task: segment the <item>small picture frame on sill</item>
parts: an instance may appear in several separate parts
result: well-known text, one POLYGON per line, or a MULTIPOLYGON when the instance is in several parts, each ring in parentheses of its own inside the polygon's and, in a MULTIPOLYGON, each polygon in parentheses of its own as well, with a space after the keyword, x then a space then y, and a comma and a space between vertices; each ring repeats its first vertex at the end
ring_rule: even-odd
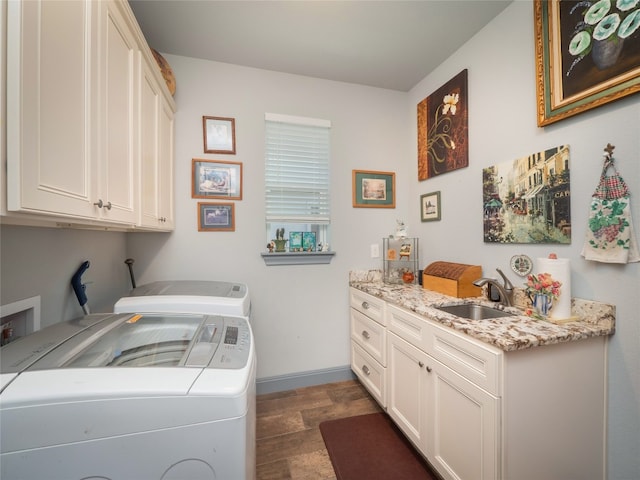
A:
POLYGON ((303 251, 308 252, 312 252, 316 251, 316 232, 303 232, 302 243, 303 251))
POLYGON ((303 232, 289 232, 289 252, 295 252, 302 251, 302 242, 303 232))
POLYGON ((424 222, 441 220, 441 210, 440 191, 422 194, 420 198, 421 204, 421 221, 424 222))
POLYGON ((204 232, 225 231, 235 231, 235 215, 233 203, 212 203, 198 202, 198 231, 204 232))
POLYGON ((235 119, 226 117, 203 116, 203 129, 204 153, 227 154, 236 154, 235 137, 235 119))

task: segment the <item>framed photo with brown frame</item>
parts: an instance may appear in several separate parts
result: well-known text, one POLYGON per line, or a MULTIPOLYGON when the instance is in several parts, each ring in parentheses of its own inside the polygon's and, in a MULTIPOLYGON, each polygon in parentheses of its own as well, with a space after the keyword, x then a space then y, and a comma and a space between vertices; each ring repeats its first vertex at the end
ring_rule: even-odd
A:
POLYGON ((224 117, 203 116, 203 127, 204 153, 227 154, 236 154, 235 135, 235 119, 224 117))
POLYGON ((218 198, 232 200, 242 200, 242 186, 243 166, 241 162, 231 162, 214 160, 198 159, 192 159, 192 198, 218 198))
POLYGON ((421 221, 424 222, 441 220, 441 210, 440 191, 422 194, 420 198, 421 202, 421 221))
POLYGON ((212 232, 219 231, 235 231, 235 212, 233 203, 212 203, 198 202, 198 231, 212 232))
POLYGON ((581 2, 554 0, 534 0, 537 116, 537 124, 541 127, 609 103, 640 91, 640 4, 632 1, 617 1, 604 0, 589 2, 581 2))
POLYGON ((395 172, 389 172, 356 170, 352 170, 353 192, 353 207, 360 208, 395 208, 395 172))

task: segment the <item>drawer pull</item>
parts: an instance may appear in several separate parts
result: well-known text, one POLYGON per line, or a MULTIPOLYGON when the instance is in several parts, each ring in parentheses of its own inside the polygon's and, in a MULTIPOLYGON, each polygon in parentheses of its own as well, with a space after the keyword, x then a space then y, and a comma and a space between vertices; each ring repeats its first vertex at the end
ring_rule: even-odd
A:
POLYGON ((365 375, 369 376, 370 374, 370 369, 365 365, 362 366, 362 370, 365 374, 365 375))
POLYGON ((368 302, 364 301, 363 303, 362 301, 362 308, 366 310, 369 309, 370 306, 369 306, 368 302))
POLYGON ((363 330, 361 335, 366 339, 370 339, 370 335, 368 331, 364 330, 363 330))
POLYGON ((421 361, 418 362, 420 368, 422 368, 424 365, 425 364, 421 361))
POLYGON ((432 372, 432 368, 429 366, 427 366, 426 369, 427 372, 430 373, 432 372))

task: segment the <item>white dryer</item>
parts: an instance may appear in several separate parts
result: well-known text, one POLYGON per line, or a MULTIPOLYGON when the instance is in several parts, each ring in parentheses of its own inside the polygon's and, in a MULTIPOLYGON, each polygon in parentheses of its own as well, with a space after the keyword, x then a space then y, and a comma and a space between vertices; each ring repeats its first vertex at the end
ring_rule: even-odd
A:
POLYGON ((244 318, 219 315, 164 313, 90 315, 50 326, 0 348, 0 476, 3 480, 24 479, 134 479, 175 480, 200 479, 232 480, 255 479, 255 353, 250 323, 244 318))
POLYGON ((241 317, 249 319, 251 307, 248 287, 244 284, 239 283, 216 281, 158 281, 134 288, 128 295, 118 300, 114 307, 114 313, 176 312, 181 313, 216 314, 241 317))

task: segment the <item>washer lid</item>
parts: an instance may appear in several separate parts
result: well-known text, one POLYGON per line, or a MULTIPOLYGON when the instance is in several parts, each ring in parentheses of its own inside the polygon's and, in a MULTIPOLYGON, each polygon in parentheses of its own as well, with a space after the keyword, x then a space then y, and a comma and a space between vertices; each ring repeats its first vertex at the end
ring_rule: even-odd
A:
POLYGON ((247 317, 250 311, 250 301, 248 289, 244 284, 214 281, 159 281, 135 288, 125 297, 121 298, 114 306, 114 311, 118 313, 131 312, 173 312, 229 315, 247 317))
POLYGON ((244 298, 247 294, 247 289, 246 285, 236 283, 215 281, 159 281, 138 287, 132 290, 128 296, 148 296, 163 295, 186 296, 198 296, 228 298, 244 298))
POLYGON ((123 314, 115 316, 108 320, 75 336, 31 365, 28 370, 36 370, 56 368, 121 367, 207 367, 220 343, 225 327, 224 318, 219 316, 164 314, 123 314))

